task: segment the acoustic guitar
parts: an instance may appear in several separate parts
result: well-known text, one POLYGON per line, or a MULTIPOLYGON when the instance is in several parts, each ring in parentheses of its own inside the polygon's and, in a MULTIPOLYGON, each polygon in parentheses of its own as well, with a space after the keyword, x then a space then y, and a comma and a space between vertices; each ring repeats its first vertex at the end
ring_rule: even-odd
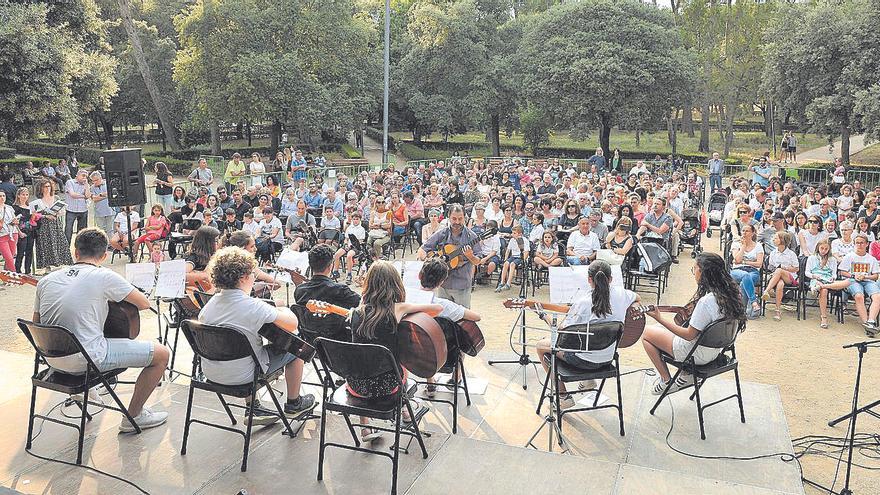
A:
MULTIPOLYGON (((398 340, 399 360, 401 365, 418 377, 431 377, 444 365, 447 359, 447 348, 445 336, 441 328, 435 319, 424 313, 413 313, 405 316, 399 323, 397 328, 398 340)), ((309 300, 305 305, 308 310, 315 314, 334 314, 348 318, 352 310, 344 308, 321 301, 309 300)))
POLYGON ((295 286, 297 286, 310 279, 307 278, 296 269, 291 269, 287 268, 274 264, 267 263, 263 266, 268 269, 272 269, 278 271, 286 272, 290 277, 295 286))
MULTIPOLYGON (((139 309, 134 305, 124 300, 119 302, 108 301, 109 309, 103 330, 105 338, 123 338, 134 339, 139 335, 140 327, 140 322, 139 309)), ((0 281, 12 285, 25 285, 37 286, 39 280, 31 276, 7 271, 0 271, 0 281)))
MULTIPOLYGON (((645 327, 645 314, 655 308, 652 306, 643 307, 635 306, 631 306, 627 311, 626 318, 624 322, 623 334, 618 345, 619 348, 624 348, 632 346, 640 339, 645 327)), ((511 299, 504 300, 504 307, 510 309, 515 309, 526 307, 533 309, 540 305, 543 310, 559 313, 568 313, 570 306, 548 303, 542 303, 538 301, 522 299, 511 299)))
MULTIPOLYGON (((428 258, 438 259, 442 261, 451 269, 457 269, 465 260, 463 253, 463 247, 456 244, 447 244, 439 246, 434 250, 427 253, 428 258)), ((497 229, 487 229, 477 236, 480 241, 490 238, 497 233, 497 229)))
POLYGON ((485 347, 485 339, 481 330, 477 323, 471 320, 462 319, 457 322, 458 330, 458 344, 461 351, 470 356, 475 356, 485 347))

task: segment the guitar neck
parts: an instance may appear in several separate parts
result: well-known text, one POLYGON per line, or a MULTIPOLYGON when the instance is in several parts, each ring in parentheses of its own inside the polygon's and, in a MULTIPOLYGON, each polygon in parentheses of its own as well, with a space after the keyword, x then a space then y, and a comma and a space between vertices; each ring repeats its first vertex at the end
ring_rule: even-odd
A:
POLYGON ((539 304, 542 309, 549 311, 561 313, 566 313, 569 311, 570 307, 566 305, 555 304, 551 303, 543 303, 539 301, 527 300, 522 302, 522 305, 531 309, 535 309, 539 304))

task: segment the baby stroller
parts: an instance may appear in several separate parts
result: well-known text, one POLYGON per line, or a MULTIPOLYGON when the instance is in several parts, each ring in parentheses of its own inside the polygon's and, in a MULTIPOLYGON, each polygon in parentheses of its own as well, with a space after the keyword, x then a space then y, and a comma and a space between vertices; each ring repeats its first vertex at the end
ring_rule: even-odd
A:
POLYGON ((728 199, 727 192, 720 190, 714 193, 710 196, 707 210, 708 220, 708 226, 706 230, 707 237, 711 237, 711 227, 718 227, 719 231, 723 218, 724 212, 728 199))
POLYGON ((679 245, 683 246, 687 245, 692 247, 692 258, 695 258, 702 251, 701 242, 701 218, 700 211, 696 208, 685 208, 682 213, 682 217, 683 225, 680 234, 679 241, 679 245))

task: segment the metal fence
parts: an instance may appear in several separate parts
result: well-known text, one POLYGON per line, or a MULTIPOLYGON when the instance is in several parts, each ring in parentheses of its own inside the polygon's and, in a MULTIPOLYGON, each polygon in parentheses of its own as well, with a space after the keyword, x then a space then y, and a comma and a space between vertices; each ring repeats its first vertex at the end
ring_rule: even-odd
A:
POLYGON ((858 170, 851 170, 847 172, 846 178, 848 183, 852 183, 858 180, 865 189, 872 189, 880 184, 880 171, 858 170))

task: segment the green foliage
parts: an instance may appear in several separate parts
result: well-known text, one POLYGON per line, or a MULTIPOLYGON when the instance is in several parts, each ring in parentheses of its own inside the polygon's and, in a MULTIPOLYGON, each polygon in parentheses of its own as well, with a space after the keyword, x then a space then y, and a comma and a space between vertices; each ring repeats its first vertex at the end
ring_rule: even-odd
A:
POLYGON ((51 143, 40 141, 28 141, 20 140, 9 143, 16 149, 19 154, 30 156, 40 156, 58 159, 68 157, 70 149, 75 149, 78 161, 89 163, 98 163, 100 157, 103 150, 85 147, 77 147, 68 145, 51 143))
POLYGON ((10 159, 14 158, 16 154, 16 150, 14 148, 0 147, 0 160, 10 159))
POLYGON ((0 0, 0 46, 6 47, 0 53, 0 86, 3 96, 0 100, 0 132, 14 138, 42 133, 61 136, 75 130, 80 126, 82 117, 91 111, 108 106, 110 96, 116 92, 117 86, 112 76, 116 62, 109 54, 109 47, 104 41, 104 27, 98 16, 94 0, 13 2, 8 0, 0 0))
POLYGON ((347 143, 341 144, 341 150, 345 158, 352 159, 357 159, 362 158, 361 153, 353 146, 347 143))
POLYGON ((535 108, 529 108, 520 114, 519 120, 524 143, 535 155, 539 147, 550 144, 549 119, 539 110, 535 108))
POLYGON ((859 91, 856 95, 856 102, 854 110, 859 119, 858 124, 865 130, 867 137, 874 141, 880 141, 880 83, 871 86, 869 89, 859 91))

